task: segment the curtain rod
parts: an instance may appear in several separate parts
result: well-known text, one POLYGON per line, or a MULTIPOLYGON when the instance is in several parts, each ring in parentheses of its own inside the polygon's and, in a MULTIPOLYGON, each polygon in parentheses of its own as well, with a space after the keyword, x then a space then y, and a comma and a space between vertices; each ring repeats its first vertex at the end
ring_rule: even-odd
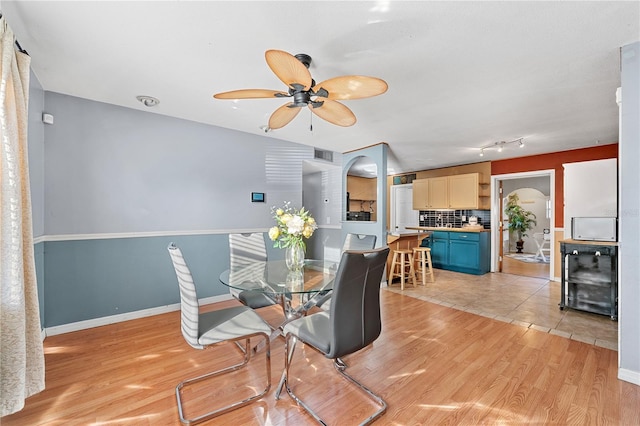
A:
MULTIPOLYGON (((20 52, 24 54, 29 55, 27 51, 26 50, 22 48, 14 34, 14 43, 16 47, 20 52)), ((4 18, 3 17, 3 15, 1 11, 0 13, 0 19, 4 18)), ((6 18, 5 21, 5 25, 7 25, 6 22, 6 18)))

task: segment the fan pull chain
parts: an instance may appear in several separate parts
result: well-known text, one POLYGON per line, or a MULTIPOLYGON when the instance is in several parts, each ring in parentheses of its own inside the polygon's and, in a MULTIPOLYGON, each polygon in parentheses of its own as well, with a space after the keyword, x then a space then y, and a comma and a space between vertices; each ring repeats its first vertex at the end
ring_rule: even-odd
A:
POLYGON ((310 116, 310 126, 309 128, 311 133, 313 134, 313 122, 312 124, 313 118, 313 114, 311 110, 309 110, 310 116))

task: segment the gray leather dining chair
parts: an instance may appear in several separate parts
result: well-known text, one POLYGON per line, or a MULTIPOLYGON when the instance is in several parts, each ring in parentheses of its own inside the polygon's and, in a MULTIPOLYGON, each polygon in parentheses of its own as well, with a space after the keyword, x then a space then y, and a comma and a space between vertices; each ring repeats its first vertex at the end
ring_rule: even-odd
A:
MULTIPOLYGON (((238 234, 229 234, 230 266, 232 271, 246 266, 248 267, 252 265, 257 261, 266 261, 267 257, 265 241, 262 233, 242 233, 238 234)), ((243 304, 253 309, 258 309, 276 304, 275 300, 262 291, 240 290, 229 288, 230 293, 243 304)))
POLYGON ((350 233, 346 236, 342 251, 351 250, 370 250, 374 248, 377 240, 377 235, 372 235, 350 233))
MULTIPOLYGON (((242 352, 244 357, 242 361, 231 366, 180 382, 176 387, 176 397, 180 421, 189 425, 198 423, 246 405, 262 397, 270 390, 271 384, 270 351, 270 337, 271 329, 256 312, 246 306, 239 306, 200 313, 195 284, 193 278, 180 249, 172 243, 167 247, 178 279, 180 294, 181 328, 183 337, 190 346, 196 349, 205 349, 213 345, 224 342, 234 342, 245 341, 245 347, 242 352), (266 376, 266 385, 262 391, 257 391, 251 396, 190 419, 185 417, 181 392, 184 387, 200 381, 234 371, 247 366, 251 358, 250 341, 251 337, 263 337, 265 342, 266 376)), ((256 385, 250 389, 261 389, 256 385)), ((216 386, 223 386, 222 382, 216 386)))
MULTIPOLYGON (((377 235, 372 235, 348 233, 343 244, 342 252, 349 250, 370 250, 374 248, 377 240, 377 235)), ((322 292, 316 296, 316 306, 326 310, 330 309, 332 291, 322 292)))
MULTIPOLYGON (((345 251, 342 256, 335 279, 333 290, 334 296, 330 311, 323 311, 291 321, 284 327, 285 341, 285 355, 284 386, 290 396, 320 423, 325 424, 319 415, 315 412, 294 392, 290 385, 290 368, 297 339, 320 351, 326 358, 333 359, 336 370, 347 380, 356 385, 377 403, 381 408, 360 424, 370 423, 382 415, 387 409, 386 401, 344 371, 348 367, 341 358, 365 348, 378 338, 381 332, 380 299, 380 288, 388 254, 389 248, 385 247, 367 251, 345 251)), ((281 389, 277 389, 276 398, 279 399, 281 389)))

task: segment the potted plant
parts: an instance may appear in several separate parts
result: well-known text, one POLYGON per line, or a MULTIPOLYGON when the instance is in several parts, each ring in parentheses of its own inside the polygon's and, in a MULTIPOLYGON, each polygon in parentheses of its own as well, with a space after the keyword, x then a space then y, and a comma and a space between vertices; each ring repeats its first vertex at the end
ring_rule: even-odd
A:
POLYGON ((524 242, 522 238, 528 234, 526 232, 533 228, 537 223, 535 219, 536 215, 530 211, 522 209, 524 208, 518 204, 519 200, 518 194, 515 193, 508 196, 504 211, 508 219, 508 228, 510 232, 515 232, 517 236, 516 247, 518 253, 522 253, 524 242))

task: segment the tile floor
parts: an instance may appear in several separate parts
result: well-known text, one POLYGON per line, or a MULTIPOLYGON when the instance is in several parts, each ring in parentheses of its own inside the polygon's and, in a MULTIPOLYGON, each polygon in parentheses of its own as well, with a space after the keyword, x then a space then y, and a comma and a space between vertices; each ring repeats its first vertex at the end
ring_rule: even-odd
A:
POLYGON ((618 323, 606 316, 568 309, 560 310, 558 306, 560 299, 560 283, 541 278, 536 278, 500 273, 489 273, 479 276, 434 269, 435 282, 413 288, 411 284, 405 286, 405 291, 400 290, 400 285, 396 283, 389 287, 383 287, 388 291, 396 292, 430 302, 473 313, 498 320, 521 325, 614 350, 617 350, 618 323))

